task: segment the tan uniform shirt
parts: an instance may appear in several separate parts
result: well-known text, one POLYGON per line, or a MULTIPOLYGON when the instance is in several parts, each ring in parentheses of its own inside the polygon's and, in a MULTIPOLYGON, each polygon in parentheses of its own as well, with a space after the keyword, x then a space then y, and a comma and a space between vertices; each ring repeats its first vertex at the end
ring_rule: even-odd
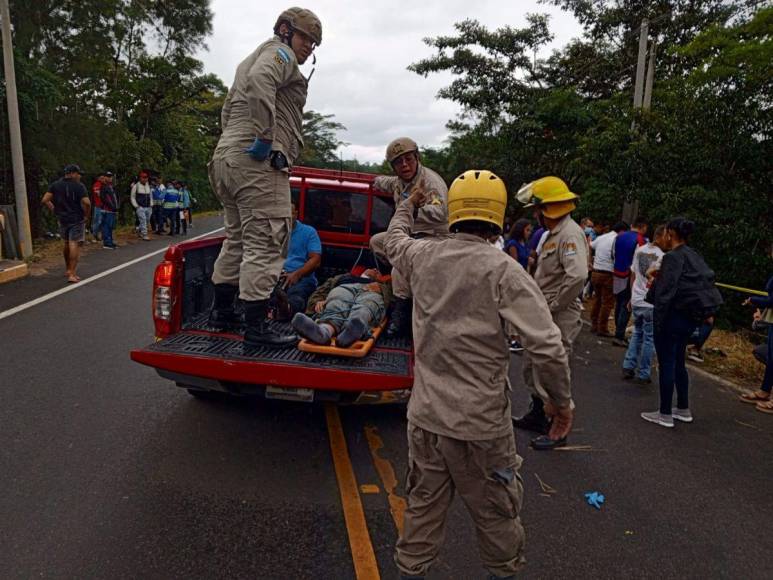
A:
POLYGON ((416 174, 410 182, 405 182, 397 176, 378 176, 374 181, 374 186, 378 189, 393 194, 396 208, 409 194, 412 187, 423 182, 425 191, 431 196, 435 192, 440 205, 426 205, 419 210, 418 217, 414 223, 412 233, 423 233, 433 235, 448 233, 448 216, 447 197, 448 189, 442 178, 435 172, 420 164, 416 174))
POLYGON ((579 297, 588 276, 588 248, 586 239, 583 231, 570 215, 566 215, 549 233, 543 244, 534 276, 535 280, 542 291, 552 312, 562 311, 571 308, 579 309, 580 304, 579 297))
POLYGON ((415 355, 414 384, 408 408, 408 420, 427 431, 462 440, 487 440, 512 434, 508 374, 510 357, 508 339, 510 335, 518 335, 533 358, 536 372, 558 406, 570 406, 569 367, 559 330, 553 322, 546 301, 533 279, 508 255, 477 236, 465 234, 453 234, 416 240, 409 237, 413 227, 413 203, 403 202, 390 223, 386 247, 389 261, 409 278, 414 297, 413 326, 415 355))
POLYGON ((221 114, 222 134, 215 152, 216 157, 222 157, 235 152, 241 153, 252 145, 256 138, 273 140, 272 149, 283 152, 291 166, 296 161, 303 146, 301 129, 303 109, 307 96, 307 81, 300 72, 295 53, 276 36, 262 44, 238 66, 233 83, 226 98, 221 114))

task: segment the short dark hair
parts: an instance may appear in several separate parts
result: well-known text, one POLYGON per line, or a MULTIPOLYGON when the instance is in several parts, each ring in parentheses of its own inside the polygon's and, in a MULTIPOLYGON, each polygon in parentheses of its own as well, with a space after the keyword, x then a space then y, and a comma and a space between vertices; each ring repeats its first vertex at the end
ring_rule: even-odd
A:
POLYGON ((481 236, 487 239, 494 235, 500 235, 502 231, 500 227, 488 221, 476 220, 463 220, 452 225, 450 229, 452 233, 464 233, 481 236))
POLYGON ((655 228, 653 235, 654 238, 661 236, 665 233, 666 227, 665 225, 661 224, 655 228))
POLYGON ((677 217, 670 220, 666 226, 666 229, 675 233, 679 238, 685 242, 687 242, 695 229, 695 224, 694 222, 683 217, 677 217))
POLYGON ((626 222, 622 221, 620 221, 615 224, 612 228, 613 231, 617 233, 623 232, 629 230, 629 226, 626 222))
POLYGON ((633 227, 638 228, 649 225, 645 217, 638 217, 634 220, 633 225, 633 227))

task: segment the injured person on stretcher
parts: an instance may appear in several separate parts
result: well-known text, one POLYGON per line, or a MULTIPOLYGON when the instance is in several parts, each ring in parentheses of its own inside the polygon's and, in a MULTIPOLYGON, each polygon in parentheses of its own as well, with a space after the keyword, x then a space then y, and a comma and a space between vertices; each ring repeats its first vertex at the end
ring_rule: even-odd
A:
POLYGON ((329 279, 316 290, 309 298, 306 314, 298 313, 293 317, 291 324, 298 334, 315 344, 328 345, 335 336, 337 346, 346 348, 367 336, 371 328, 378 325, 384 317, 392 297, 391 280, 389 276, 381 276, 377 269, 367 269, 359 276, 344 274, 329 279))

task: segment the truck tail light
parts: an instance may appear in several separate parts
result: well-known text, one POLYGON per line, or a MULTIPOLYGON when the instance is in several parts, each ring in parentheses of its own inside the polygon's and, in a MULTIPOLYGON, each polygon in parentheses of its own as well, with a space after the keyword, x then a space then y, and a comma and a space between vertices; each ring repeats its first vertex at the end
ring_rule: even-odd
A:
POLYGON ((176 268, 174 263, 169 261, 163 261, 156 268, 154 276, 153 295, 153 315, 156 332, 156 336, 161 338, 173 333, 176 302, 174 296, 174 289, 176 277, 176 268))

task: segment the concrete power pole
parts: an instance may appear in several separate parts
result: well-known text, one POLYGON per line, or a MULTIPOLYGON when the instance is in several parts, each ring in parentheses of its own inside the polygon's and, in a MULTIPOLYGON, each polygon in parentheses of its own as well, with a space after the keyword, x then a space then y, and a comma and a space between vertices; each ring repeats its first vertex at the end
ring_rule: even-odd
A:
POLYGON ((8 0, 0 0, 0 18, 2 18, 2 36, 6 92, 15 194, 18 227, 22 257, 27 258, 33 254, 32 244, 22 145, 13 53, 9 4, 8 0))
MULTIPOLYGON (((634 90, 634 99, 633 103, 634 109, 641 109, 643 104, 643 98, 645 79, 645 72, 648 37, 648 19, 643 18, 640 28, 640 34, 634 90)), ((622 219, 630 224, 635 219, 638 214, 639 199, 634 198, 631 191, 626 197, 623 204, 622 219)), ((635 120, 631 128, 633 132, 635 126, 635 120)))
POLYGON ((650 46, 650 51, 646 77, 642 107, 645 110, 650 110, 654 79, 654 71, 657 46, 657 42, 653 41, 650 46))

